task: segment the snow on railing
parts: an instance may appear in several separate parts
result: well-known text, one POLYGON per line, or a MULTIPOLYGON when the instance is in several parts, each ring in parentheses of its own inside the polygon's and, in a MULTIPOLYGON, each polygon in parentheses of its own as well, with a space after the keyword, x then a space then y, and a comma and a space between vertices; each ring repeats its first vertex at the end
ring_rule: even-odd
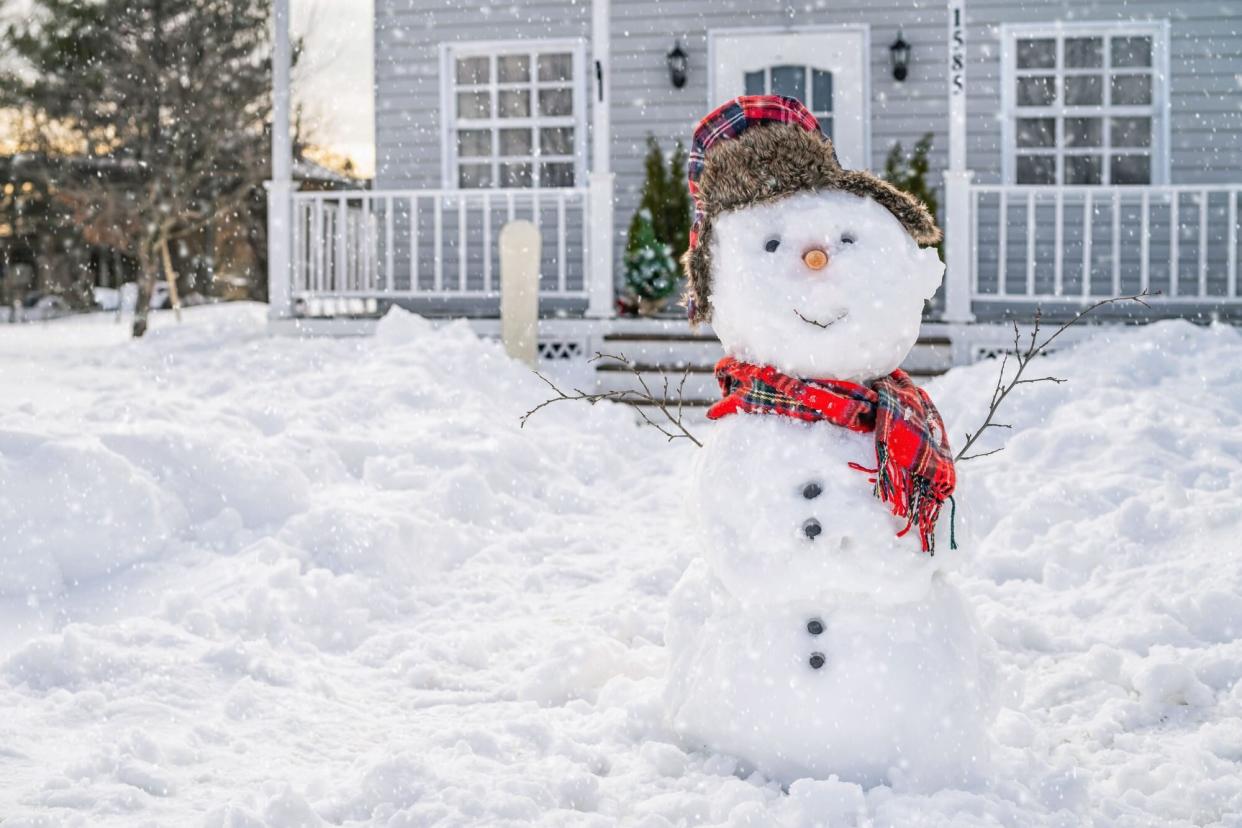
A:
POLYGON ((306 314, 332 313, 344 303, 374 306, 376 299, 477 299, 498 304, 500 287, 497 242, 502 226, 516 219, 528 219, 541 229, 543 242, 540 259, 540 297, 586 300, 588 288, 587 191, 584 187, 549 189, 410 190, 298 192, 293 196, 293 300, 306 314))
POLYGON ((1239 245, 1238 205, 1242 184, 1171 186, 1024 186, 972 185, 971 218, 974 245, 972 295, 975 300, 1026 301, 1091 301, 1102 296, 1135 293, 1141 290, 1160 291, 1155 301, 1212 305, 1239 303, 1238 269, 1239 245))

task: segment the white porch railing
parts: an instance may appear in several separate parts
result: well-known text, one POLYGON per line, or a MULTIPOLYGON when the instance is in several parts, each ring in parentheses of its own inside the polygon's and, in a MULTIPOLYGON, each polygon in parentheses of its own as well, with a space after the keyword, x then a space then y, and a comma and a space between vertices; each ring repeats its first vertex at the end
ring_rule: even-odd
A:
POLYGON ((498 304, 500 287, 497 241, 502 226, 516 219, 529 219, 541 229, 543 240, 540 262, 540 297, 583 302, 589 298, 588 189, 510 189, 300 192, 293 194, 292 243, 292 299, 303 315, 335 313, 342 302, 402 299, 481 300, 480 304, 498 304))
POLYGON ((972 235, 971 296, 974 301, 1027 302, 1081 302, 1148 289, 1161 294, 1152 303, 1218 305, 1242 303, 1238 282, 1239 237, 1238 212, 1242 185, 1078 187, 972 185, 970 189, 970 231, 972 235))

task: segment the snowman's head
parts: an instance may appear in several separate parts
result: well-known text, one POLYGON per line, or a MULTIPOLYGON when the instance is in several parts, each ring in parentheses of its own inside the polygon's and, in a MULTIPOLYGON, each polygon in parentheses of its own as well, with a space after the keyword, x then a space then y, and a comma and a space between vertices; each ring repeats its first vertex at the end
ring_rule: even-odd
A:
POLYGON ((944 270, 934 249, 920 249, 941 239, 933 217, 918 200, 864 171, 844 170, 815 118, 797 100, 776 96, 744 96, 720 106, 697 126, 690 153, 690 187, 697 207, 691 245, 683 259, 689 277, 687 293, 693 322, 710 321, 730 355, 797 375, 863 381, 887 374, 899 365, 916 341, 924 303, 939 286, 944 270))
POLYGON ((799 194, 722 213, 714 219, 710 256, 712 262, 711 323, 728 353, 742 360, 771 365, 790 375, 866 381, 892 372, 905 358, 918 336, 924 304, 935 292, 945 270, 934 248, 921 248, 894 215, 872 199, 837 189, 799 194))

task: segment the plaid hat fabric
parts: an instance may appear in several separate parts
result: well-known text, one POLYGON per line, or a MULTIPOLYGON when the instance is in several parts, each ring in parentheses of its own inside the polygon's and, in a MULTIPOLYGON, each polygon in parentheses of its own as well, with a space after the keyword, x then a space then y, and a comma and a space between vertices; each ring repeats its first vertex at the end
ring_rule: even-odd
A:
POLYGON ((707 150, 721 141, 735 138, 752 125, 763 123, 785 123, 797 125, 810 132, 820 133, 821 129, 819 122, 801 102, 792 98, 773 95, 741 96, 723 104, 702 119, 695 128, 689 155, 688 170, 689 191, 696 206, 689 241, 690 248, 696 248, 704 211, 700 197, 698 183, 704 169, 707 150))

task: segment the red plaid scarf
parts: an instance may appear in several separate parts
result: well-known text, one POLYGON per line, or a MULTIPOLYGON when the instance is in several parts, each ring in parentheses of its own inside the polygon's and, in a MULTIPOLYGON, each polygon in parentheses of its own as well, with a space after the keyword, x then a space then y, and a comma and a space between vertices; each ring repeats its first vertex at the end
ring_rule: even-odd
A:
MULTIPOLYGON (((906 527, 897 535, 904 536, 912 526, 918 527, 923 551, 934 554, 934 529, 942 504, 950 498, 955 486, 955 469, 943 422, 931 399, 901 369, 875 381, 871 387, 834 379, 799 379, 780 373, 773 367, 750 364, 727 357, 718 362, 715 372, 724 398, 710 407, 707 415, 711 420, 737 413, 779 414, 810 422, 825 421, 860 433, 874 433, 877 462, 875 470, 851 463, 851 467, 874 475, 875 493, 882 502, 889 503, 895 516, 907 518, 906 527)), ((951 548, 956 548, 951 518, 951 548)))

